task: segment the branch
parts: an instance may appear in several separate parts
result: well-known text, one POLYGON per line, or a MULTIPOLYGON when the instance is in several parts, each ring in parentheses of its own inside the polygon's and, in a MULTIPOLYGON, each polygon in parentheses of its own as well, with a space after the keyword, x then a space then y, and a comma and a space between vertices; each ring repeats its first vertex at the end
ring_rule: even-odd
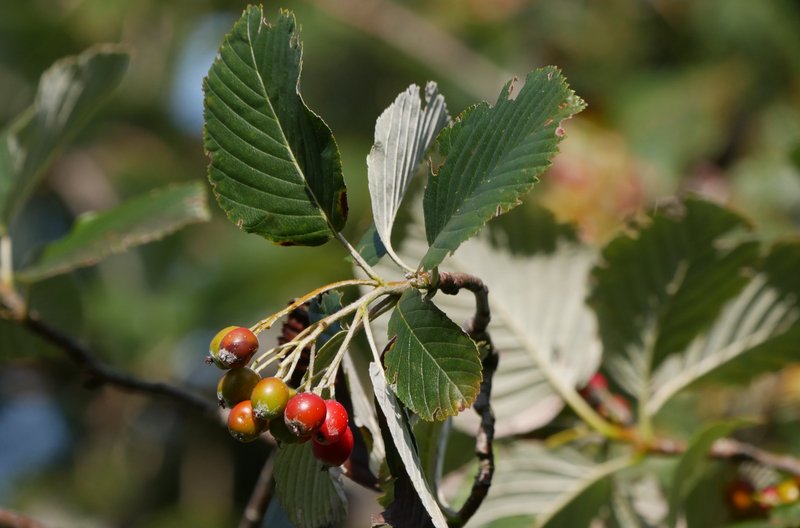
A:
POLYGON ((28 313, 16 322, 22 326, 60 349, 100 384, 106 383, 131 392, 135 392, 164 397, 192 408, 203 413, 220 417, 219 410, 215 403, 183 388, 168 383, 148 381, 120 371, 104 363, 92 354, 90 350, 70 337, 39 318, 36 313, 28 313))
POLYGON ((33 519, 3 508, 0 508, 0 526, 7 528, 43 528, 42 524, 33 519))
POLYGON ((273 477, 274 457, 275 449, 269 455, 262 469, 239 524, 239 528, 256 528, 260 526, 274 493, 274 481, 273 477))
POLYGON ((482 362, 483 378, 478 396, 473 407, 481 419, 476 441, 475 453, 479 463, 478 471, 474 479, 470 494, 460 509, 456 512, 448 515, 448 525, 452 528, 463 527, 479 508, 488 493, 494 473, 494 461, 493 444, 495 419, 491 406, 491 395, 493 376, 498 366, 499 356, 493 345, 487 329, 491 316, 488 298, 488 289, 481 279, 464 273, 453 273, 441 272, 437 288, 447 295, 455 295, 463 288, 475 294, 476 304, 475 314, 468 326, 468 333, 473 340, 481 342, 486 354, 482 362))

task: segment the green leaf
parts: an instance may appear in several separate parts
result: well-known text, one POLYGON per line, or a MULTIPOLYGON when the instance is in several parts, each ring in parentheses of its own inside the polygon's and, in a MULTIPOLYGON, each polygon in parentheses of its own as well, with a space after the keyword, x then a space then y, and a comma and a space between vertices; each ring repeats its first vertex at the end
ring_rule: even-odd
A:
POLYGON ((299 93, 302 47, 293 13, 282 11, 274 25, 266 24, 261 7, 249 6, 226 37, 204 82, 205 126, 204 146, 210 157, 209 176, 220 206, 237 226, 281 245, 319 245, 333 237, 344 225, 347 214, 346 192, 337 145, 328 126, 307 107, 299 93))
POLYGON ((737 296, 729 301, 711 327, 692 341, 683 353, 677 354, 665 361, 653 375, 652 396, 647 406, 648 412, 655 414, 674 394, 702 382, 738 383, 747 384, 757 376, 780 369, 790 362, 800 361, 800 350, 797 345, 800 340, 800 275, 796 271, 800 266, 800 243, 794 242, 778 244, 756 268, 757 273, 737 296))
POLYGON ((573 449, 549 450, 536 442, 516 442, 511 448, 499 450, 496 455, 497 465, 492 485, 486 498, 471 521, 471 525, 482 526, 503 519, 526 515, 535 517, 534 527, 567 528, 590 526, 593 518, 597 516, 601 506, 608 503, 611 492, 611 476, 634 463, 632 458, 624 457, 597 464, 573 449))
POLYGON ((748 281, 748 269, 756 263, 758 247, 754 242, 737 242, 736 237, 748 226, 741 217, 717 205, 697 200, 689 200, 673 210, 662 210, 655 215, 649 224, 633 236, 623 235, 611 242, 603 251, 603 262, 594 269, 591 275, 596 285, 589 299, 597 314, 605 351, 604 361, 609 371, 626 390, 640 398, 647 399, 650 389, 650 378, 654 369, 672 355, 684 351, 694 338, 709 327, 718 316, 726 302, 739 293, 748 281))
POLYGON ((584 102, 571 91, 557 68, 549 67, 531 72, 516 98, 511 100, 512 82, 507 83, 493 108, 485 103, 474 106, 462 113, 452 127, 443 131, 437 141, 438 149, 446 159, 443 166, 431 175, 424 197, 425 226, 429 248, 421 263, 424 268, 431 269, 439 264, 462 243, 477 233, 489 220, 519 205, 521 197, 531 190, 539 175, 549 166, 562 135, 559 123, 585 108, 584 102))
POLYGON ((367 158, 369 186, 374 222, 382 244, 393 260, 403 267, 408 268, 396 254, 391 243, 391 231, 400 205, 422 159, 440 130, 447 124, 448 118, 444 97, 438 94, 436 83, 428 82, 424 93, 426 108, 422 108, 418 86, 412 85, 398 96, 392 104, 381 114, 376 123, 374 144, 367 158))
POLYGON ((389 321, 388 332, 390 338, 396 337, 394 344, 385 356, 387 380, 403 403, 425 420, 440 420, 453 415, 470 406, 477 396, 481 379, 481 365, 477 346, 467 335, 427 298, 416 290, 407 290, 401 297, 389 321))
POLYGON ((695 434, 690 441, 686 450, 679 459, 672 478, 672 486, 670 496, 670 512, 668 524, 672 527, 682 512, 684 502, 701 479, 709 464, 708 453, 713 443, 720 438, 727 436, 737 429, 750 424, 751 423, 743 420, 737 420, 712 424, 695 434))
POLYGON ((447 528, 446 520, 440 509, 422 472, 420 460, 415 448, 404 410, 387 386, 383 371, 377 363, 371 363, 369 369, 371 379, 376 400, 386 421, 392 441, 402 462, 405 470, 422 504, 430 517, 433 524, 436 528, 447 528))
POLYGON ((127 68, 129 57, 126 48, 115 45, 100 45, 89 48, 79 55, 67 57, 58 61, 42 74, 34 104, 0 134, 0 230, 5 227, 13 216, 24 203, 38 182, 43 173, 64 145, 73 138, 117 86, 127 68))
POLYGON ((159 239, 189 224, 209 220, 209 213, 207 207, 205 190, 199 182, 165 187, 132 199, 110 210, 85 215, 79 218, 70 232, 63 238, 47 246, 37 262, 19 272, 16 276, 22 282, 34 282, 82 267, 92 265, 112 254, 159 239))
POLYGON ((320 528, 336 524, 344 520, 347 515, 347 500, 342 489, 341 472, 338 468, 328 468, 313 457, 311 442, 298 445, 283 445, 279 447, 274 468, 274 475, 277 494, 283 509, 294 526, 301 528, 320 528))
MULTIPOLYGON (((485 232, 464 244, 442 267, 443 271, 471 273, 485 280, 490 290, 489 299, 492 314, 491 335, 501 357, 493 379, 492 406, 496 419, 495 434, 500 437, 529 432, 550 422, 563 409, 562 392, 572 393, 579 398, 573 389, 583 386, 599 367, 602 349, 594 313, 584 302, 589 290, 588 274, 597 257, 597 252, 574 241, 574 234, 540 206, 528 203, 493 222, 485 232)), ((436 295, 432 301, 454 321, 468 321, 475 313, 475 298, 470 292, 463 292, 458 295, 436 295)), ((407 261, 418 261, 428 249, 419 213, 409 226, 399 254, 407 261)), ((470 434, 477 430, 479 418, 475 413, 461 413, 454 420, 455 427, 470 434)), ((401 280, 402 276, 395 266, 383 261, 375 268, 383 278, 401 280)), ((385 318, 373 322, 376 334, 385 329, 385 318)))

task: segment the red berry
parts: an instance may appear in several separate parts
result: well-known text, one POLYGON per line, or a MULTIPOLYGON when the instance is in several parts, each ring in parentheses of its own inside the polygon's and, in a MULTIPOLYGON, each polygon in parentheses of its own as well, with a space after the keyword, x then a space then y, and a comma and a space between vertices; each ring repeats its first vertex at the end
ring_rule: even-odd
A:
POLYGON ((233 437, 242 442, 250 442, 256 439, 268 427, 268 422, 257 418, 253 413, 251 402, 248 399, 237 404, 230 412, 227 423, 229 431, 233 437))
POLYGON ((756 496, 756 499, 763 511, 764 510, 769 510, 772 508, 781 504, 781 499, 777 489, 775 486, 768 486, 760 491, 756 496))
POLYGON ((217 334, 211 343, 210 352, 213 361, 219 367, 225 369, 246 365, 258 349, 259 344, 257 338, 254 333, 247 328, 243 327, 228 327, 217 334))
POLYGON ((326 400, 325 403, 327 411, 325 420, 318 430, 314 434, 314 442, 325 445, 331 444, 337 441, 348 427, 348 414, 344 406, 337 401, 333 400, 326 400))
POLYGON ((324 464, 335 467, 343 464, 349 457, 353 449, 354 439, 351 429, 347 427, 336 442, 326 445, 313 442, 312 450, 315 457, 324 464))
POLYGON ((206 362, 212 362, 221 369, 225 369, 229 368, 220 361, 218 356, 220 345, 220 343, 227 333, 237 328, 236 326, 228 326, 217 333, 212 340, 209 347, 209 357, 206 362))
POLYGON ((299 393, 288 401, 284 413, 285 422, 290 431, 298 437, 307 437, 314 433, 324 423, 327 411, 325 403, 323 399, 315 394, 311 393, 299 393))
POLYGON ((280 416, 283 412, 290 398, 290 389, 282 379, 275 377, 269 377, 261 380, 252 389, 250 397, 256 415, 261 418, 271 420, 280 416))
POLYGON ((250 399, 250 395, 254 387, 258 384, 260 377, 255 371, 246 367, 240 367, 232 369, 225 373, 218 383, 217 392, 217 398, 221 407, 231 407, 245 400, 250 399))

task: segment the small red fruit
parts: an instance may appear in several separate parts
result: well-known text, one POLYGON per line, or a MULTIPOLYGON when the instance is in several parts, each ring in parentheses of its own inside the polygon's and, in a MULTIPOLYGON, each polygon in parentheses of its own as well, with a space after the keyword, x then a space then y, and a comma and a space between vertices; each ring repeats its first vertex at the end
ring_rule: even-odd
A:
POLYGON ((746 516, 752 513, 755 505, 754 488, 748 481, 738 480, 730 484, 726 492, 727 500, 734 514, 740 517, 746 516))
POLYGON ((254 333, 247 328, 243 327, 229 327, 219 332, 211 342, 210 350, 210 354, 213 361, 219 368, 226 369, 246 365, 258 349, 259 344, 257 338, 254 333))
POLYGON ((246 367, 239 367, 230 370, 223 375, 218 384, 217 391, 217 398, 221 407, 231 407, 245 400, 250 399, 250 394, 261 378, 255 371, 246 367))
POLYGON ((227 423, 230 434, 236 439, 242 442, 250 442, 256 439, 268 427, 268 422, 257 418, 254 414, 250 400, 246 400, 237 404, 230 412, 227 423))
POLYGON ((764 510, 769 510, 772 508, 781 504, 781 500, 777 488, 774 486, 768 486, 760 491, 756 496, 756 499, 763 511, 764 510))
POLYGON ((312 450, 315 457, 324 464, 334 467, 342 465, 349 457, 353 449, 354 439, 351 429, 347 427, 337 441, 327 445, 320 444, 316 442, 313 442, 312 450))
POLYGON ((275 377, 269 377, 261 380, 253 387, 250 396, 256 415, 261 418, 271 420, 280 416, 283 412, 291 396, 289 388, 282 379, 275 377))
POLYGON ((284 417, 286 425, 293 434, 299 437, 307 437, 313 434, 322 425, 325 420, 327 409, 324 400, 315 394, 306 392, 297 394, 289 400, 284 411, 284 417))
POLYGON ((325 403, 327 411, 325 420, 318 430, 314 434, 314 442, 325 445, 331 444, 337 441, 348 427, 348 413, 342 404, 334 400, 326 400, 325 403))

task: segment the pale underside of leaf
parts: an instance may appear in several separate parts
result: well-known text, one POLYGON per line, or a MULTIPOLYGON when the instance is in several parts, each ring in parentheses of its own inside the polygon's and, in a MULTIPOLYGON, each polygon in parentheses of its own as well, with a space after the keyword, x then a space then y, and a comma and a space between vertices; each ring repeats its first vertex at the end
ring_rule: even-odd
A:
MULTIPOLYGON (((379 474, 381 465, 385 461, 386 451, 376 414, 376 410, 373 397, 362 382, 361 370, 366 370, 361 365, 367 366, 362 362, 356 362, 348 349, 343 360, 343 366, 353 406, 353 419, 357 427, 367 430, 372 438, 367 443, 370 451, 369 456, 370 469, 375 475, 379 474)), ((364 372, 365 380, 369 372, 364 372)))
POLYGON ((25 202, 47 167, 65 144, 80 130, 113 90, 118 86, 127 67, 130 58, 126 47, 106 44, 91 47, 79 55, 59 60, 42 74, 34 104, 0 134, 0 228, 4 227, 15 213, 25 202))
MULTIPOLYGON (((594 314, 584 301, 588 291, 588 272, 596 258, 596 252, 573 244, 561 243, 553 253, 515 256, 502 247, 491 244, 486 237, 481 236, 464 244, 443 266, 444 271, 468 272, 482 278, 488 286, 492 320, 489 328, 495 348, 500 352, 499 366, 494 376, 492 405, 496 420, 495 434, 499 437, 528 432, 549 423, 563 407, 563 402, 554 386, 566 391, 583 386, 599 366, 602 352, 594 314)), ((466 324, 475 313, 475 299, 468 291, 455 296, 439 294, 434 298, 436 304, 458 323, 466 324)), ((403 244, 401 255, 411 261, 421 258, 427 249, 422 226, 416 223, 408 226, 408 235, 403 244)), ((455 419, 455 426, 472 434, 477 430, 479 418, 473 413, 461 413, 455 419)), ((395 267, 380 262, 377 267, 382 276, 401 278, 395 267)), ((381 335, 386 326, 385 319, 374 322, 377 335, 381 335)))
POLYGON ((506 85, 494 107, 482 103, 463 113, 450 129, 444 130, 436 144, 446 159, 443 166, 430 177, 424 196, 425 227, 429 248, 420 264, 427 270, 439 264, 462 243, 477 233, 486 222, 518 205, 521 198, 531 190, 538 177, 550 164, 562 135, 558 133, 561 122, 583 109, 585 105, 569 88, 558 70, 549 66, 530 73, 516 98, 510 99, 512 83, 506 85))
POLYGON ((446 125, 448 118, 444 97, 437 93, 436 83, 429 82, 425 90, 425 109, 421 104, 418 86, 412 85, 398 96, 392 104, 381 114, 376 123, 374 143, 367 158, 369 186, 373 217, 377 232, 388 254, 401 266, 408 268, 396 254, 391 243, 391 233, 397 212, 414 174, 437 134, 446 125))
POLYGON ((652 397, 647 405, 648 412, 653 415, 674 395, 721 368, 739 361, 743 362, 742 368, 749 370, 748 375, 753 376, 771 369, 778 369, 794 356, 795 361, 800 359, 800 350, 789 356, 782 354, 771 358, 768 350, 751 359, 747 357, 749 351, 788 330, 800 320, 800 311, 793 299, 788 299, 768 284, 767 279, 762 275, 757 275, 736 298, 730 301, 710 329, 692 341, 686 351, 668 358, 653 375, 652 388, 652 397))
POLYGON ((385 355, 387 379, 400 400, 409 408, 425 420, 440 420, 453 415, 470 406, 477 396, 481 379, 481 364, 477 347, 469 337, 428 299, 416 290, 409 290, 402 295, 391 316, 388 329, 389 336, 397 338, 385 355))
POLYGON ((80 217, 68 235, 47 246, 40 259, 31 266, 20 271, 17 275, 18 280, 25 282, 34 282, 82 267, 92 265, 112 254, 159 239, 189 224, 209 220, 205 188, 199 182, 166 187, 132 199, 110 210, 80 217))
POLYGON ((316 245, 324 243, 343 227, 347 215, 346 194, 337 145, 327 125, 305 105, 299 93, 299 81, 302 58, 302 48, 294 15, 282 11, 274 26, 264 22, 261 8, 250 5, 227 36, 204 82, 205 124, 204 145, 210 157, 209 177, 220 205, 237 226, 283 245, 316 245))
POLYGON ((386 384, 385 375, 381 367, 375 363, 371 363, 369 369, 375 396, 382 413, 385 417, 390 434, 407 473, 422 503, 436 528, 447 528, 447 522, 436 501, 421 470, 420 461, 415 449, 404 415, 404 410, 386 384))
MULTIPOLYGON (((585 504, 573 503, 583 492, 619 471, 633 464, 633 460, 627 456, 597 464, 588 459, 578 452, 570 449, 555 451, 548 450, 539 444, 530 442, 519 442, 509 449, 497 451, 497 465, 492 485, 484 502, 471 521, 470 526, 480 527, 504 518, 527 515, 535 517, 534 527, 550 526, 552 520, 569 508, 586 508, 585 504)), ((597 514, 597 510, 581 512, 589 519, 597 514)))
POLYGON ((338 468, 327 468, 314 458, 310 441, 303 444, 285 445, 279 447, 274 468, 274 474, 277 494, 283 508, 293 525, 299 528, 319 528, 337 524, 347 517, 347 501, 342 486, 341 473, 338 468))

